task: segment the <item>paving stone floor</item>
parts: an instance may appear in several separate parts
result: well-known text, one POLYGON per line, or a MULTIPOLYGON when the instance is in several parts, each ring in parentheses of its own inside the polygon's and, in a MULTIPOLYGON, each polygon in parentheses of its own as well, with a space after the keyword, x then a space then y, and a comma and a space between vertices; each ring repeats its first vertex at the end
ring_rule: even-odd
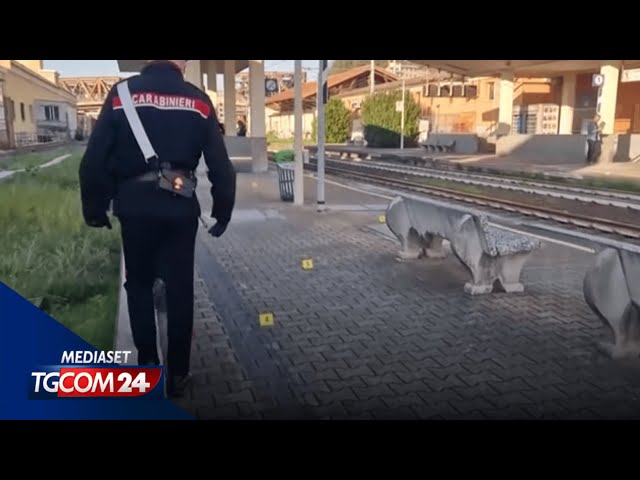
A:
MULTIPOLYGON (((301 208, 279 201, 275 175, 239 174, 237 207, 232 225, 221 239, 210 238, 201 228, 197 247, 196 320, 192 360, 194 387, 178 404, 203 419, 555 419, 640 418, 640 369, 634 364, 613 362, 597 352, 594 342, 610 338, 607 330, 586 305, 582 295, 582 279, 593 255, 556 244, 547 244, 532 256, 523 273, 526 293, 469 297, 462 290, 467 275, 455 258, 400 263, 394 258, 399 245, 367 228, 375 223, 385 200, 327 184, 327 203, 342 206, 319 215, 314 209, 315 180, 306 179, 307 205, 301 208), (259 313, 273 313, 274 326, 259 326, 259 313), (315 262, 312 270, 301 269, 301 260, 310 258, 315 262)), ((211 211, 206 179, 199 186, 203 212, 211 211)))

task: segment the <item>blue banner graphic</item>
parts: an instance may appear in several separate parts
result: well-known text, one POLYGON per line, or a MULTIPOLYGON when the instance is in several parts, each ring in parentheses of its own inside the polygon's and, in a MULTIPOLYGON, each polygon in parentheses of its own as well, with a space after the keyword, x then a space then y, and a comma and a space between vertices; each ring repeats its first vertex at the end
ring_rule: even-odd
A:
POLYGON ((181 420, 194 419, 189 414, 166 399, 163 394, 164 376, 161 368, 142 368, 135 366, 122 366, 117 363, 63 363, 68 352, 81 352, 88 357, 97 350, 64 326, 5 285, 0 282, 0 419, 5 420, 181 420), (110 392, 116 392, 116 396, 110 396, 110 392))

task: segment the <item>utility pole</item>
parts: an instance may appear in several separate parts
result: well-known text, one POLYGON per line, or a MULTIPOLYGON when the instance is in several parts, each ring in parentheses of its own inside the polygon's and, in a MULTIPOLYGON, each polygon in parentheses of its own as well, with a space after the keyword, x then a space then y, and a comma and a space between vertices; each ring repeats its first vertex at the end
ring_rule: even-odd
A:
POLYGON ((294 60, 294 145, 295 160, 294 167, 294 204, 301 205, 304 203, 304 184, 303 149, 303 130, 302 77, 302 60, 294 60))
POLYGON ((402 78, 402 97, 401 126, 401 130, 400 149, 404 149, 404 143, 405 121, 405 80, 406 79, 402 78))
POLYGON ((400 149, 403 150, 404 148, 404 135, 405 125, 404 127, 405 121, 405 80, 402 71, 402 63, 400 63, 400 68, 399 72, 402 79, 402 97, 401 103, 402 101, 401 118, 401 128, 400 149))
POLYGON ((328 99, 328 90, 327 86, 328 70, 328 60, 319 60, 317 100, 317 193, 317 208, 319 213, 325 210, 325 187, 324 183, 325 171, 325 145, 324 107, 328 99))
POLYGON ((374 95, 375 77, 375 60, 371 60, 370 80, 370 95, 374 95))

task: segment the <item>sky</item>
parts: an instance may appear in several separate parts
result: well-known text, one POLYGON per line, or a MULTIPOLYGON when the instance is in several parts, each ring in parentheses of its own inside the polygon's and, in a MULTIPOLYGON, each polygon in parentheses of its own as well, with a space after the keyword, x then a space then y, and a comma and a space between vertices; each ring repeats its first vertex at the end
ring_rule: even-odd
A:
MULTIPOLYGON (((129 76, 119 72, 116 60, 44 60, 44 65, 45 69, 57 70, 61 76, 129 76)), ((294 60, 266 60, 265 65, 265 70, 270 71, 294 71, 294 60)), ((318 60, 303 60, 303 67, 312 78, 317 75, 318 67, 318 60)))

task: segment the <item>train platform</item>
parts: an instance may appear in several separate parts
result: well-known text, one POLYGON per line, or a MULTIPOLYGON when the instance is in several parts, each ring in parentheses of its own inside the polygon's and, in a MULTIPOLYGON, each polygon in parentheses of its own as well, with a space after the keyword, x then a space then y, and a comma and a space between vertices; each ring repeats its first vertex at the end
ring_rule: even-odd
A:
MULTIPOLYGON (((200 228, 196 257, 196 315, 192 360, 193 386, 184 398, 174 401, 200 419, 551 419, 640 418, 640 377, 637 364, 615 362, 599 354, 594 343, 609 338, 609 332, 584 302, 581 281, 594 256, 581 249, 550 242, 534 253, 523 272, 524 293, 471 297, 462 291, 466 273, 453 257, 404 263, 395 260, 399 246, 378 221, 390 201, 328 176, 326 188, 327 212, 316 213, 314 177, 305 177, 306 206, 298 206, 280 201, 276 172, 264 174, 241 173, 238 177, 238 198, 233 220, 224 236, 216 240, 200 228)), ((210 210, 209 183, 203 178, 198 187, 204 213, 210 210)))
POLYGON ((518 173, 541 174, 579 179, 586 178, 603 178, 633 181, 640 181, 640 163, 626 162, 600 163, 593 165, 588 165, 584 163, 562 163, 550 160, 546 161, 541 158, 533 160, 512 155, 501 156, 493 155, 481 155, 455 156, 443 156, 441 160, 477 168, 486 168, 507 173, 518 173))

